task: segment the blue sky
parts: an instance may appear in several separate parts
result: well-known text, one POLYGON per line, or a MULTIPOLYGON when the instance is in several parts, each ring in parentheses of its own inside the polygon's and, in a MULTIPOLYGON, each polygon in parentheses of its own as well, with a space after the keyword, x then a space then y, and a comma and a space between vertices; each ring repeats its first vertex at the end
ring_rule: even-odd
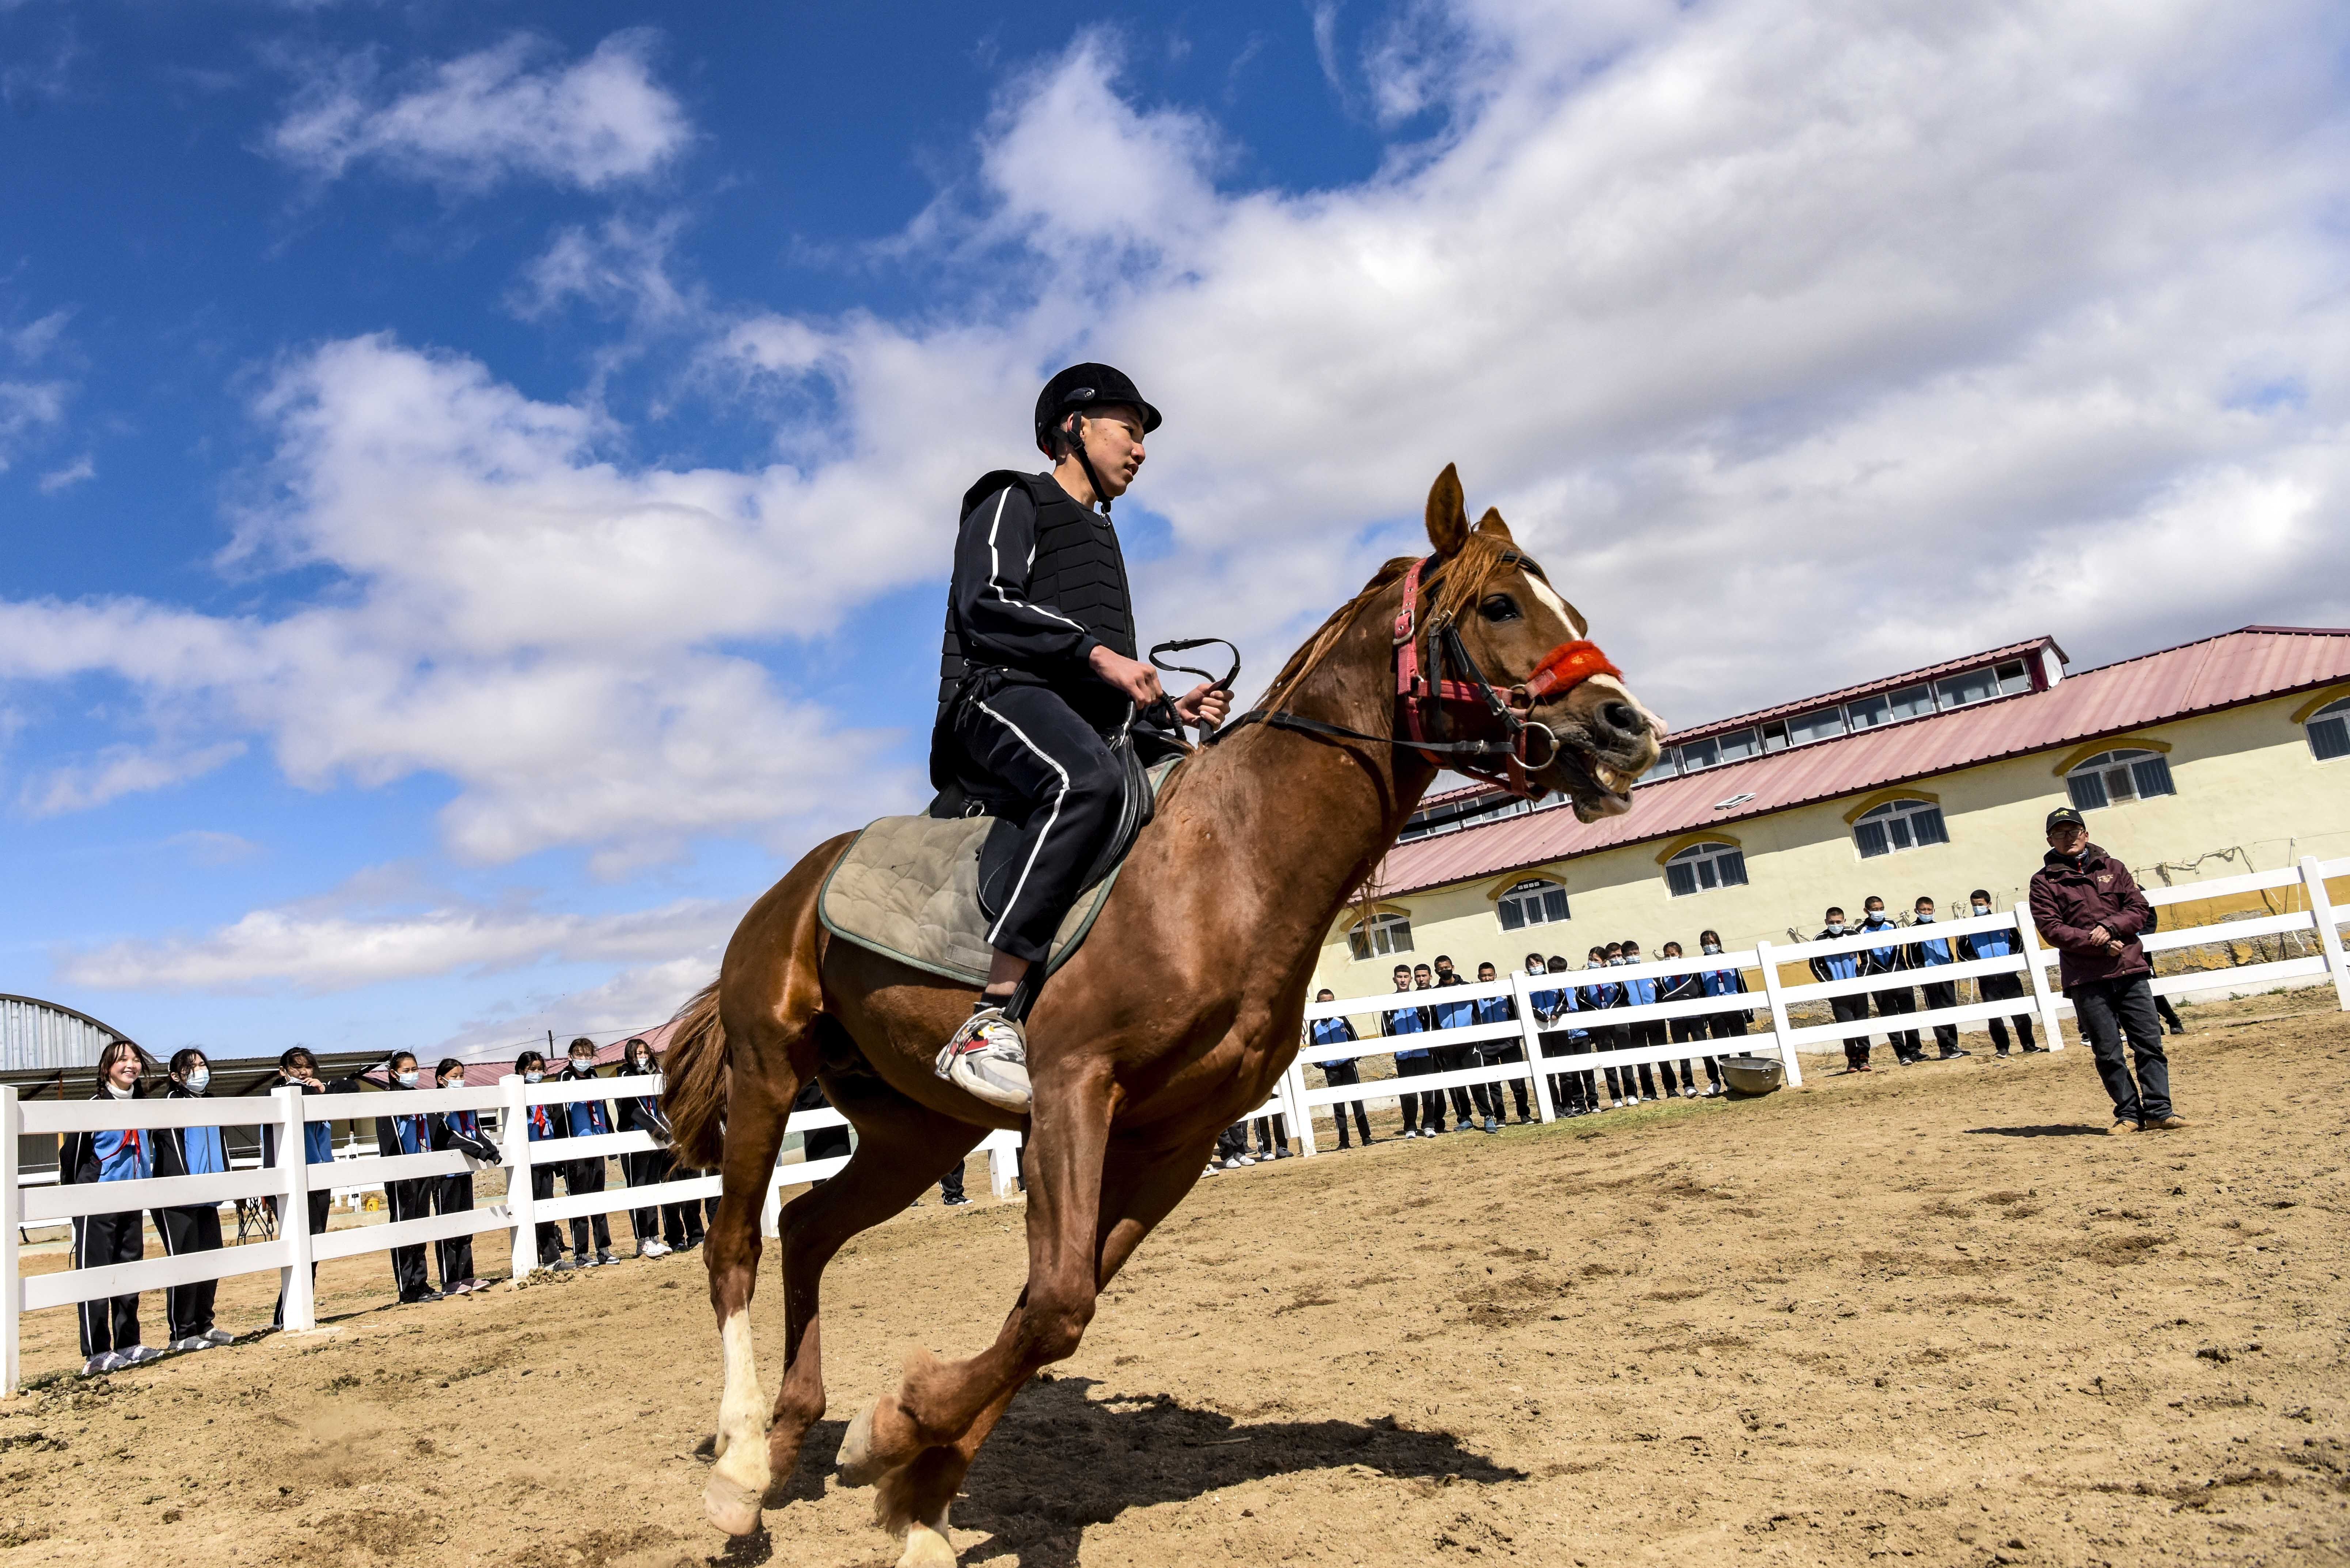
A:
POLYGON ((0 989, 67 1001, 159 1047, 476 1046, 654 1023, 705 975, 740 909, 823 833, 915 802, 953 501, 979 471, 1025 457, 1022 421, 1041 376, 1077 356, 1120 362, 1170 414, 1122 524, 1149 635, 1232 634, 1259 672, 1410 534, 1428 480, 1449 460, 1545 559, 1652 706, 1691 722, 2048 630, 2085 663, 2260 620, 2344 625, 2345 19, 2328 5, 1866 6, 1832 22, 1792 0, 1089 8, 1083 26, 1025 8, 0 3, 0 796, 16 896, 0 917, 0 989))

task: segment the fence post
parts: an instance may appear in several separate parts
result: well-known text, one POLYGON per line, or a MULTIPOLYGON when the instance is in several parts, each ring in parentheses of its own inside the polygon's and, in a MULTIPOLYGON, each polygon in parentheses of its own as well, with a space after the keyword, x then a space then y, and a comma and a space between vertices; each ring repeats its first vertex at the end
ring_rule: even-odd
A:
POLYGON ((0 1304, 0 1397, 14 1397, 18 1389, 20 1372, 20 1334, 23 1292, 19 1271, 19 1242, 23 1211, 20 1164, 22 1113, 17 1086, 0 1084, 0 1283, 6 1291, 5 1303, 0 1304))
POLYGON ((507 1207, 511 1224, 510 1276, 518 1282, 538 1267, 535 1217, 535 1200, 528 1107, 525 1098, 525 1079, 510 1073, 500 1077, 503 1151, 507 1172, 507 1207))
MULTIPOLYGON (((1007 1199, 1013 1194, 1019 1179, 1018 1146, 1016 1142, 995 1141, 989 1148, 989 1170, 993 1195, 1000 1199, 1007 1199)), ((1014 1133, 1011 1137, 1016 1140, 1018 1135, 1014 1133)))
POLYGON ((281 1273, 281 1327, 292 1333, 316 1330, 316 1313, 313 1242, 307 1219, 310 1187, 302 1089, 289 1084, 272 1092, 279 1106, 278 1147, 285 1197, 280 1217, 280 1235, 288 1242, 291 1262, 281 1273))
POLYGON ((1523 971, 1513 971, 1511 980, 1523 1049, 1541 1123, 1548 1124, 1555 1119, 1555 1110, 1550 1091, 1551 1072, 1546 1069, 1542 1052, 1539 1026, 1534 1012, 1527 974, 1523 971))
POLYGON ((2056 992, 2048 985, 2043 951, 2027 902, 2019 901, 2013 909, 2018 925, 2018 946, 2027 963, 2027 971, 2050 1052, 2056 1052, 2064 1049, 2056 992))
POLYGON ((2341 938, 2334 922, 2333 907, 2318 861, 2314 857, 2303 856, 2300 861, 2310 909, 2315 919, 2320 946, 2336 989, 2340 1010, 2350 1012, 2350 966, 2346 966, 2341 938))
POLYGON ((1774 1044, 1781 1057, 1789 1086, 1801 1087, 1803 1083, 1796 1050, 1788 1039, 1792 1031, 1777 961, 1769 940, 1758 940, 1756 946, 1757 963, 1762 981, 1768 1010, 1771 1016, 1774 1044))
POLYGON ((1290 1117, 1297 1139, 1301 1157, 1312 1158, 1318 1152, 1314 1132, 1311 1110, 1305 1105, 1303 1097, 1306 1087, 1304 1076, 1305 1063, 1295 1057, 1283 1078, 1292 1113, 1290 1117))

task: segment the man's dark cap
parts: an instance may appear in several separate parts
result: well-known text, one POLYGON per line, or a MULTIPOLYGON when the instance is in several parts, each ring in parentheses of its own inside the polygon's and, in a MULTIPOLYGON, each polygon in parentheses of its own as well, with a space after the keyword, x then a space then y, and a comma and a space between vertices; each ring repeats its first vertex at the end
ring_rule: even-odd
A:
POLYGON ((1069 367, 1054 375, 1040 393, 1035 410, 1035 433, 1041 445, 1047 442, 1047 433, 1070 413, 1106 404, 1128 404, 1139 410, 1146 435, 1157 429, 1163 421, 1159 410, 1143 399, 1130 379, 1113 367, 1089 361, 1069 367))
POLYGON ((2052 832, 2061 826, 2074 826, 2085 828, 2085 822, 2081 813, 2075 808, 2068 805, 2055 809, 2047 815, 2043 832, 2052 832))

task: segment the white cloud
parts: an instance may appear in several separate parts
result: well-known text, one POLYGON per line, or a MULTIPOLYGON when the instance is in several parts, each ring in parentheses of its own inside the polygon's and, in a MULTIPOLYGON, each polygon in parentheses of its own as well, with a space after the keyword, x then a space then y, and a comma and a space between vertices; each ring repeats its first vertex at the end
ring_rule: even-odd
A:
POLYGON ((473 192, 525 174, 591 190, 650 174, 679 154, 691 138, 691 125, 680 102, 653 78, 651 58, 657 36, 646 28, 610 35, 586 58, 568 64, 545 61, 551 46, 525 35, 409 75, 398 86, 382 82, 372 53, 344 57, 307 86, 266 141, 277 157, 327 179, 338 178, 356 163, 371 160, 398 175, 473 192))
POLYGON ((226 741, 188 749, 110 745, 88 762, 54 769, 27 783, 21 798, 24 806, 35 815, 50 815, 92 808, 126 794, 157 789, 201 776, 242 754, 246 748, 241 741, 226 741))
POLYGON ((529 1044, 542 1046, 549 1031, 561 1043, 582 1033, 603 1039, 624 1032, 650 1030, 669 1020, 693 992, 714 977, 720 955, 715 944, 690 955, 628 969, 598 984, 567 992, 538 992, 465 1021, 437 1048, 478 1059, 499 1047, 510 1054, 529 1044))
POLYGON ((93 477, 96 472, 93 456, 86 453, 68 464, 41 475, 36 486, 42 494, 54 494, 93 477))

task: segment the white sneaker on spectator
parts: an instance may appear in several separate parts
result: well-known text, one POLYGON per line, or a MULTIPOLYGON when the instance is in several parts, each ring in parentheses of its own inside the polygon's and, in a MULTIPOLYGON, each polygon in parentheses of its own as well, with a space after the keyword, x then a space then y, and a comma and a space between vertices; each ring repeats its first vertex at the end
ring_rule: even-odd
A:
POLYGON ((135 1366, 161 1358, 166 1352, 140 1345, 130 1347, 128 1351, 120 1353, 121 1365, 126 1367, 135 1366))
POLYGON ((233 1334, 216 1327, 204 1332, 203 1337, 215 1345, 226 1345, 235 1344, 236 1336, 233 1334))
POLYGON ((111 1351, 99 1353, 89 1357, 86 1362, 82 1376, 86 1377, 95 1377, 116 1370, 120 1365, 120 1358, 111 1351))
POLYGON ((672 1250, 658 1239, 650 1239, 639 1243, 638 1255, 642 1258, 658 1258, 668 1255, 672 1250))
POLYGON ((187 1336, 172 1342, 169 1348, 173 1352, 182 1352, 203 1350, 214 1347, 214 1342, 199 1334, 187 1336))

